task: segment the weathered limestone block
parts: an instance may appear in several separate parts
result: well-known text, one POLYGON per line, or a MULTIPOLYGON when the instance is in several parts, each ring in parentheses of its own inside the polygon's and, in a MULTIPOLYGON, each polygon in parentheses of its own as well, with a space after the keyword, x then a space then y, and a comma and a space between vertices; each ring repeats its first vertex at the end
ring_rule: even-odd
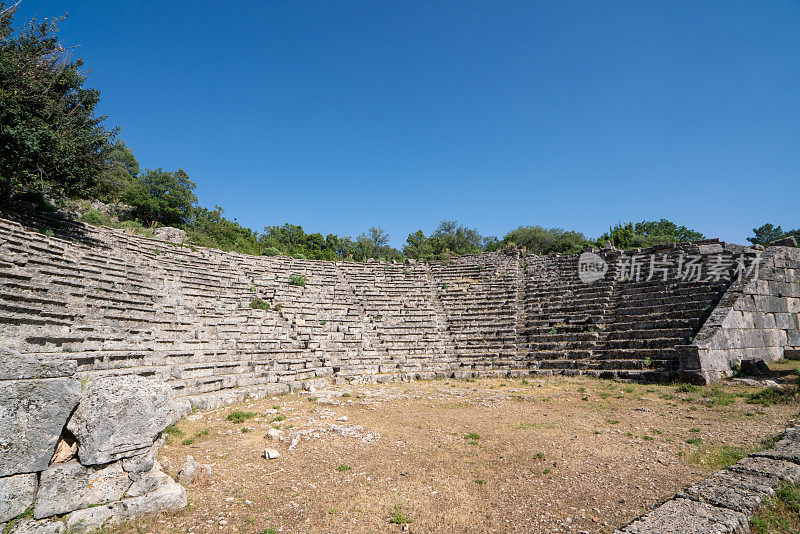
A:
POLYGON ((0 381, 0 477, 14 474, 35 472, 44 470, 48 465, 68 417, 78 402, 81 392, 80 381, 72 378, 48 378, 39 380, 20 380, 0 381))
POLYGON ((751 513, 774 494, 774 488, 780 484, 775 480, 763 475, 747 472, 732 472, 728 470, 719 472, 679 493, 678 497, 694 500, 712 505, 717 507, 726 508, 747 514, 751 513))
POLYGON ((77 368, 76 362, 71 360, 42 360, 30 355, 23 355, 6 347, 0 346, 0 380, 38 379, 49 378, 71 377, 75 372, 77 368))
POLYGON ((155 238, 167 241, 172 243, 181 244, 186 238, 186 231, 177 228, 165 226, 166 227, 159 227, 154 230, 154 234, 155 238))
POLYGON ((164 473, 159 465, 154 465, 149 471, 142 473, 132 473, 128 475, 134 482, 125 494, 125 497, 138 497, 157 490, 160 487, 174 482, 169 476, 164 473))
POLYGON ((10 534, 65 534, 67 531, 65 525, 62 521, 37 521, 29 519, 24 519, 14 524, 9 533, 10 534))
POLYGON ((172 420, 172 393, 169 385, 135 376, 121 376, 90 381, 75 412, 66 425, 79 442, 78 455, 83 465, 98 465, 143 453, 152 446, 158 435, 172 420))
POLYGON ((749 534, 749 522, 747 517, 742 513, 682 498, 674 498, 622 528, 618 533, 637 534, 749 534))
POLYGON ((185 488, 171 480, 160 486, 154 491, 142 496, 125 499, 122 502, 127 517, 135 517, 147 514, 181 510, 187 506, 188 500, 185 488))
POLYGON ((65 518, 69 534, 88 532, 93 532, 100 529, 105 526, 120 523, 124 517, 124 507, 120 501, 108 504, 74 511, 67 515, 65 518))
POLYGON ((100 469, 85 467, 76 461, 63 464, 54 464, 41 474, 41 481, 34 508, 34 518, 39 519, 65 513, 95 505, 120 500, 132 483, 119 462, 100 469))
POLYGON ((33 503, 37 484, 37 477, 35 473, 30 473, 0 478, 0 523, 7 521, 16 517, 22 513, 33 503))
POLYGON ((800 465, 784 461, 761 457, 754 457, 750 456, 745 458, 728 468, 731 472, 752 472, 773 477, 779 480, 795 484, 800 483, 800 465))

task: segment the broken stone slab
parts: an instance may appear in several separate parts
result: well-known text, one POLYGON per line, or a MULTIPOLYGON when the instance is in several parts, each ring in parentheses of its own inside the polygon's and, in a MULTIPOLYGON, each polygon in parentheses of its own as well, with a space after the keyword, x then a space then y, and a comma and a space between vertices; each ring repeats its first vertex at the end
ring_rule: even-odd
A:
POLYGON ((55 452, 50 463, 64 463, 76 458, 77 454, 77 442, 67 433, 63 433, 57 444, 55 452))
POLYGON ((24 519, 17 522, 10 529, 9 534, 65 534, 68 532, 65 524, 61 521, 37 521, 30 519, 24 519))
POLYGON ((794 236, 790 236, 782 238, 770 242, 770 246, 777 246, 798 247, 797 242, 794 236))
POLYGON ((59 514, 63 514, 94 505, 120 500, 132 483, 119 462, 100 469, 86 467, 75 461, 64 464, 54 464, 41 474, 40 484, 34 508, 34 518, 40 519, 59 514))
POLYGON ((280 455, 278 451, 274 449, 270 448, 266 448, 264 451, 264 458, 268 460, 277 459, 280 455))
POLYGON ((48 378, 37 380, 28 380, 0 381, 0 463, 0 477, 16 474, 42 471, 47 468, 68 417, 78 403, 81 393, 80 381, 73 378, 48 378))
POLYGON ((27 510, 34 500, 37 484, 37 474, 31 473, 0 478, 0 523, 8 521, 18 516, 27 510))
POLYGON ((742 513, 723 508, 718 508, 704 503, 682 498, 673 498, 621 529, 616 533, 635 534, 743 534, 749 533, 749 518, 742 513))
POLYGON ((774 489, 780 485, 779 481, 766 476, 743 471, 737 472, 726 469, 717 473, 677 494, 677 497, 698 501, 720 508, 726 508, 749 515, 776 493, 774 489))
POLYGON ((769 376, 771 372, 764 360, 757 358, 751 359, 743 359, 740 364, 740 369, 742 374, 750 376, 769 376))
POLYGON ((124 508, 121 502, 115 502, 105 505, 77 510, 65 516, 65 520, 69 534, 86 533, 102 529, 105 526, 116 524, 121 522, 124 516, 124 508))
POLYGON ((177 511, 186 507, 188 503, 186 489, 182 486, 169 479, 165 484, 161 485, 154 491, 138 497, 128 498, 121 501, 124 508, 125 517, 136 517, 147 514, 158 513, 168 511, 177 511))
POLYGON ((769 476, 781 481, 796 484, 800 481, 800 465, 789 462, 762 457, 755 457, 751 456, 743 459, 728 468, 729 471, 736 472, 742 472, 757 473, 764 476, 769 476))
POLYGON ((184 230, 173 227, 165 226, 156 228, 153 233, 155 238, 167 241, 172 243, 179 244, 183 243, 186 238, 186 233, 184 230))
POLYGON ((45 378, 54 378, 71 377, 76 373, 77 365, 74 360, 43 360, 29 354, 23 354, 6 347, 0 346, 0 359, 3 363, 0 367, 0 380, 40 379, 45 378))
POLYGON ((274 428, 270 428, 267 433, 264 437, 265 440, 276 442, 283 441, 285 437, 284 431, 274 428))
MULTIPOLYGON (((800 441, 796 441, 792 439, 783 439, 776 443, 774 448, 756 452, 751 455, 753 457, 758 457, 767 458, 800 464, 800 441)), ((790 434, 788 430, 786 434, 790 434)))
POLYGON ((141 454, 151 447, 158 436, 172 420, 172 392, 170 387, 164 383, 135 376, 118 376, 90 381, 78 405, 67 426, 79 443, 78 455, 83 465, 98 465, 141 454))
POLYGON ((129 476, 133 482, 131 486, 123 497, 137 497, 157 490, 161 486, 173 482, 173 480, 161 470, 160 466, 154 465, 150 471, 143 473, 129 473, 129 476))
POLYGON ((199 467, 197 463, 191 455, 187 455, 185 460, 180 469, 178 476, 178 483, 184 486, 187 486, 194 482, 197 476, 199 467))

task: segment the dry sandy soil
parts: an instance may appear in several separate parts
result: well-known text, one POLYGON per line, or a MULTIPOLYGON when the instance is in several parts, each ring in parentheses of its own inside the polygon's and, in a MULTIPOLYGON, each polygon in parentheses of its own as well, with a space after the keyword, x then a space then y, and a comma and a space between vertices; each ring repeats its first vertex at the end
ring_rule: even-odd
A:
POLYGON ((178 424, 183 436, 172 435, 159 458, 173 477, 188 454, 213 468, 210 480, 189 486, 189 508, 173 515, 163 515, 118 527, 118 532, 231 532, 263 534, 281 532, 610 532, 713 471, 721 447, 757 447, 763 438, 780 433, 797 413, 797 406, 747 404, 745 394, 758 390, 730 384, 685 391, 675 385, 640 385, 584 378, 442 381, 335 387, 316 392, 288 395, 191 415, 178 424), (273 445, 263 438, 272 425, 285 431, 287 440, 273 445), (226 419, 235 409, 256 414, 238 425, 226 419), (279 450, 280 458, 268 460, 262 456, 265 446, 279 450), (406 525, 389 523, 394 511, 396 519, 412 521, 406 525))

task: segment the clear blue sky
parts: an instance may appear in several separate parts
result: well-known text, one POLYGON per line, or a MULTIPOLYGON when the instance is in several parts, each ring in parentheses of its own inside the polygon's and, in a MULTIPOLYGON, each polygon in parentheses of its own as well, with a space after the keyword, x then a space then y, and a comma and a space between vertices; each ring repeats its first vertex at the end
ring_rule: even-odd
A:
POLYGON ((429 233, 446 217, 499 237, 518 225, 559 226, 597 236, 617 221, 667 218, 728 241, 743 242, 753 228, 766 222, 800 228, 800 3, 793 1, 467 2, 358 1, 204 2, 148 2, 23 0, 17 19, 70 13, 61 34, 91 70, 88 86, 102 90, 101 110, 133 149, 143 167, 184 168, 196 183, 201 205, 223 205, 227 215, 255 229, 286 222, 302 225, 306 231, 355 235, 381 224, 397 247, 417 228, 429 233))

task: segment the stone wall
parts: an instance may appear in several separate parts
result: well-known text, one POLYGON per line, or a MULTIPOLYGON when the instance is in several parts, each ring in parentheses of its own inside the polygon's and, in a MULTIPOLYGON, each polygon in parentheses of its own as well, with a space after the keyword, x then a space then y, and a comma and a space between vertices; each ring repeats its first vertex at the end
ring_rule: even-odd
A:
POLYGON ((188 504, 185 489, 163 473, 155 458, 161 433, 171 421, 185 414, 173 408, 171 390, 166 384, 133 376, 113 380, 93 379, 82 382, 74 377, 76 363, 70 360, 44 360, 0 348, 3 364, 0 369, 0 527, 5 533, 65 533, 96 529, 104 524, 155 512, 181 509, 188 504))
POLYGON ((622 252, 610 249, 577 255, 524 256, 519 250, 464 256, 445 263, 323 262, 280 257, 258 257, 181 245, 33 213, 15 221, 0 216, 0 340, 0 476, 0 523, 13 521, 10 532, 57 532, 185 506, 186 491, 163 473, 154 458, 165 426, 195 408, 203 409, 319 385, 326 380, 369 381, 449 377, 585 374, 600 377, 640 380, 684 379, 713 381, 730 373, 732 364, 749 357, 771 360, 800 345, 800 248, 772 247, 765 252, 712 240, 622 252))
POLYGON ((736 281, 725 293, 716 308, 682 356, 682 369, 687 376, 695 375, 706 381, 715 381, 732 373, 733 369, 744 359, 760 359, 770 362, 782 358, 786 350, 800 348, 800 248, 777 246, 770 248, 763 254, 758 276, 736 281))
MULTIPOLYGON (((170 384, 176 394, 203 408, 234 401, 247 395, 263 396, 314 385, 322 379, 371 380, 488 374, 560 373, 643 380, 666 380, 685 370, 688 378, 714 379, 715 374, 701 371, 699 360, 708 361, 705 340, 709 325, 699 332, 710 313, 714 324, 722 309, 743 282, 730 284, 742 256, 751 262, 759 251, 712 240, 624 252, 603 249, 595 255, 607 267, 602 278, 588 283, 580 277, 581 258, 567 255, 523 256, 517 250, 466 256, 441 264, 357 263, 301 260, 284 257, 260 257, 189 247, 66 220, 53 221, 34 214, 19 222, 0 218, 0 332, 6 344, 39 360, 70 359, 76 362, 78 376, 139 375, 170 384), (304 277, 305 285, 291 285, 294 274, 304 277)), ((796 299, 779 282, 798 271, 783 266, 798 249, 774 246, 762 264, 753 304, 784 310, 753 326, 751 336, 760 336, 772 359, 797 337, 769 325, 796 325, 796 299)), ((728 346, 718 346, 729 362, 743 346, 735 336, 728 346)))

